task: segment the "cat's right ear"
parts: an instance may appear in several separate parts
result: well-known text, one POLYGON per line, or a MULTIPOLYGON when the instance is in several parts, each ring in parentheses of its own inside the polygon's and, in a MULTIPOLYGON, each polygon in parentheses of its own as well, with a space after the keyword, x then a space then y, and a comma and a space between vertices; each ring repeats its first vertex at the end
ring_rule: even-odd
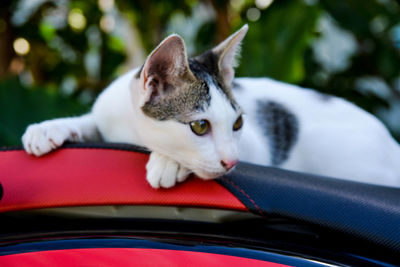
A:
POLYGON ((186 48, 183 39, 178 35, 174 34, 169 36, 160 43, 158 47, 154 49, 152 53, 148 57, 144 65, 140 76, 140 80, 144 95, 143 103, 144 103, 153 99, 154 98, 163 97, 179 86, 182 82, 195 78, 190 70, 186 52, 186 48))
POLYGON ((239 53, 241 42, 245 36, 248 30, 248 25, 246 24, 240 29, 211 50, 204 53, 196 57, 196 60, 206 66, 212 72, 220 77, 223 84, 225 84, 229 88, 234 78, 234 69, 237 64, 237 58, 239 53))
POLYGON ((237 64, 237 59, 240 49, 240 45, 248 30, 248 25, 246 24, 240 29, 236 32, 230 36, 216 47, 212 49, 213 53, 218 56, 218 68, 221 75, 223 79, 225 84, 229 86, 232 82, 234 77, 234 69, 237 64))

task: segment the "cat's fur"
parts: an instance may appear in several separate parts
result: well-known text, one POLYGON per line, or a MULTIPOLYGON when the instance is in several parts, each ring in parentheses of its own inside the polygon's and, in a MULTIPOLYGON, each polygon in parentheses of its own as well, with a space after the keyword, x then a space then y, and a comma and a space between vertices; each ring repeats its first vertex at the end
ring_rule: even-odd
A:
POLYGON ((315 91, 264 78, 234 78, 235 55, 238 51, 240 43, 247 31, 246 25, 215 48, 195 58, 187 59, 184 41, 177 35, 168 36, 149 56, 143 67, 130 71, 112 83, 96 100, 91 113, 79 117, 56 119, 29 126, 22 139, 25 148, 28 153, 40 156, 62 145, 64 141, 85 141, 100 140, 131 143, 149 148, 152 152, 147 167, 147 179, 153 188, 168 188, 184 180, 192 171, 204 179, 211 179, 224 174, 236 164, 238 159, 258 164, 382 185, 400 186, 400 148, 383 125, 375 117, 346 101, 336 97, 323 95, 315 91), (210 132, 199 137, 190 130, 190 122, 205 119, 211 123, 210 132), (243 128, 233 131, 233 125, 242 113, 244 118, 243 128))

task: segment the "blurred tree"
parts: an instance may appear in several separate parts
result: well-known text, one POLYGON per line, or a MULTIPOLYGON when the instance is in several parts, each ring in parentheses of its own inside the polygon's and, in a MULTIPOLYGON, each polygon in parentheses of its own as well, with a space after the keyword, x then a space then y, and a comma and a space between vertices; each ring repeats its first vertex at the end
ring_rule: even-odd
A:
POLYGON ((282 0, 273 2, 269 8, 261 11, 260 18, 256 23, 252 23, 246 16, 246 11, 250 8, 255 8, 251 6, 245 7, 241 13, 244 21, 250 23, 250 30, 244 41, 242 52, 242 62, 237 71, 239 76, 266 76, 287 82, 298 83, 302 81, 306 75, 304 67, 304 52, 315 36, 315 26, 321 11, 319 7, 315 5, 310 6, 301 1, 282 0))
POLYGON ((36 122, 47 119, 51 119, 59 117, 74 116, 82 114, 89 111, 89 105, 83 105, 73 100, 53 94, 44 90, 36 87, 28 89, 22 85, 16 78, 1 82, 0 85, 0 146, 7 145, 19 145, 21 137, 27 125, 36 122))
POLYGON ((229 1, 219 0, 209 0, 210 1, 216 13, 215 26, 216 27, 215 32, 215 36, 214 43, 218 43, 222 41, 228 36, 231 34, 231 28, 230 24, 228 11, 229 5, 229 1))
POLYGON ((305 57, 306 70, 307 74, 301 84, 308 87, 317 88, 321 91, 346 98, 367 110, 377 115, 386 122, 394 135, 400 140, 400 121, 396 119, 389 119, 399 115, 394 115, 400 110, 396 109, 400 104, 400 47, 399 43, 400 35, 400 5, 394 1, 367 1, 359 0, 337 1, 321 0, 319 3, 320 9, 329 14, 340 27, 347 30, 354 37, 356 49, 350 60, 349 64, 346 68, 331 73, 327 72, 311 51, 312 47, 309 47, 305 57), (397 28, 397 37, 394 35, 397 28))
MULTIPOLYGON (((68 6, 64 6, 55 1, 44 1, 39 5, 32 8, 33 12, 24 18, 15 18, 13 27, 15 32, 29 41, 30 51, 24 58, 27 62, 29 73, 32 77, 34 84, 46 84, 58 87, 62 83, 64 78, 69 77, 75 80, 77 92, 84 89, 89 89, 98 92, 114 78, 114 71, 125 59, 124 52, 114 49, 112 42, 116 37, 105 33, 99 27, 103 14, 98 5, 95 1, 70 0, 68 6)), ((24 7, 17 4, 14 8, 14 14, 24 7)))
POLYGON ((174 1, 152 0, 154 1, 142 0, 135 1, 127 0, 123 0, 116 2, 119 8, 138 28, 141 35, 142 42, 145 49, 148 53, 165 37, 166 27, 171 17, 177 12, 182 12, 186 15, 190 15, 192 8, 197 2, 193 0, 178 0, 174 1))
POLYGON ((12 47, 13 35, 11 24, 11 6, 12 0, 4 0, 0 2, 0 79, 4 77, 9 74, 9 68, 11 61, 14 56, 14 51, 12 47))

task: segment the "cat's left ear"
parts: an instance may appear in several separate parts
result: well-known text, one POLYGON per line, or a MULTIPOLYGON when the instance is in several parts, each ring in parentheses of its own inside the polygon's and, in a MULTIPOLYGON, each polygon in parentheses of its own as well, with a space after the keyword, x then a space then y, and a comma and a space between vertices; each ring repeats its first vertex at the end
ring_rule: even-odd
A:
POLYGON ((162 41, 158 46, 147 58, 140 75, 140 79, 144 95, 143 102, 146 102, 156 98, 162 98, 175 90, 178 90, 181 84, 185 82, 189 82, 195 80, 194 76, 190 70, 186 52, 186 48, 183 40, 179 35, 173 34, 162 41))
POLYGON ((214 48, 212 49, 212 53, 218 56, 218 67, 220 74, 223 79, 225 84, 229 86, 232 82, 234 77, 234 69, 237 65, 237 58, 240 51, 240 45, 248 30, 248 25, 246 24, 240 29, 214 48))

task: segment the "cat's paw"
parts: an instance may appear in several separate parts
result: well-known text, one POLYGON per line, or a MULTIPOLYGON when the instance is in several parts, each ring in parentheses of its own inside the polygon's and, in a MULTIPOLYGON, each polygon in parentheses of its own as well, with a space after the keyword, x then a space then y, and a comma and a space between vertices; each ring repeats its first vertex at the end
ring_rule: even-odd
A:
POLYGON ((146 166, 147 173, 146 178, 150 185, 154 188, 169 188, 174 186, 177 182, 181 182, 185 180, 189 175, 191 171, 170 158, 155 152, 152 152, 149 160, 146 166))
POLYGON ((67 125, 61 124, 57 124, 49 122, 45 122, 38 124, 33 124, 29 126, 22 137, 22 141, 24 148, 28 154, 39 156, 43 155, 61 146, 66 140, 75 141, 80 141, 81 137, 79 131, 73 127, 67 125))

